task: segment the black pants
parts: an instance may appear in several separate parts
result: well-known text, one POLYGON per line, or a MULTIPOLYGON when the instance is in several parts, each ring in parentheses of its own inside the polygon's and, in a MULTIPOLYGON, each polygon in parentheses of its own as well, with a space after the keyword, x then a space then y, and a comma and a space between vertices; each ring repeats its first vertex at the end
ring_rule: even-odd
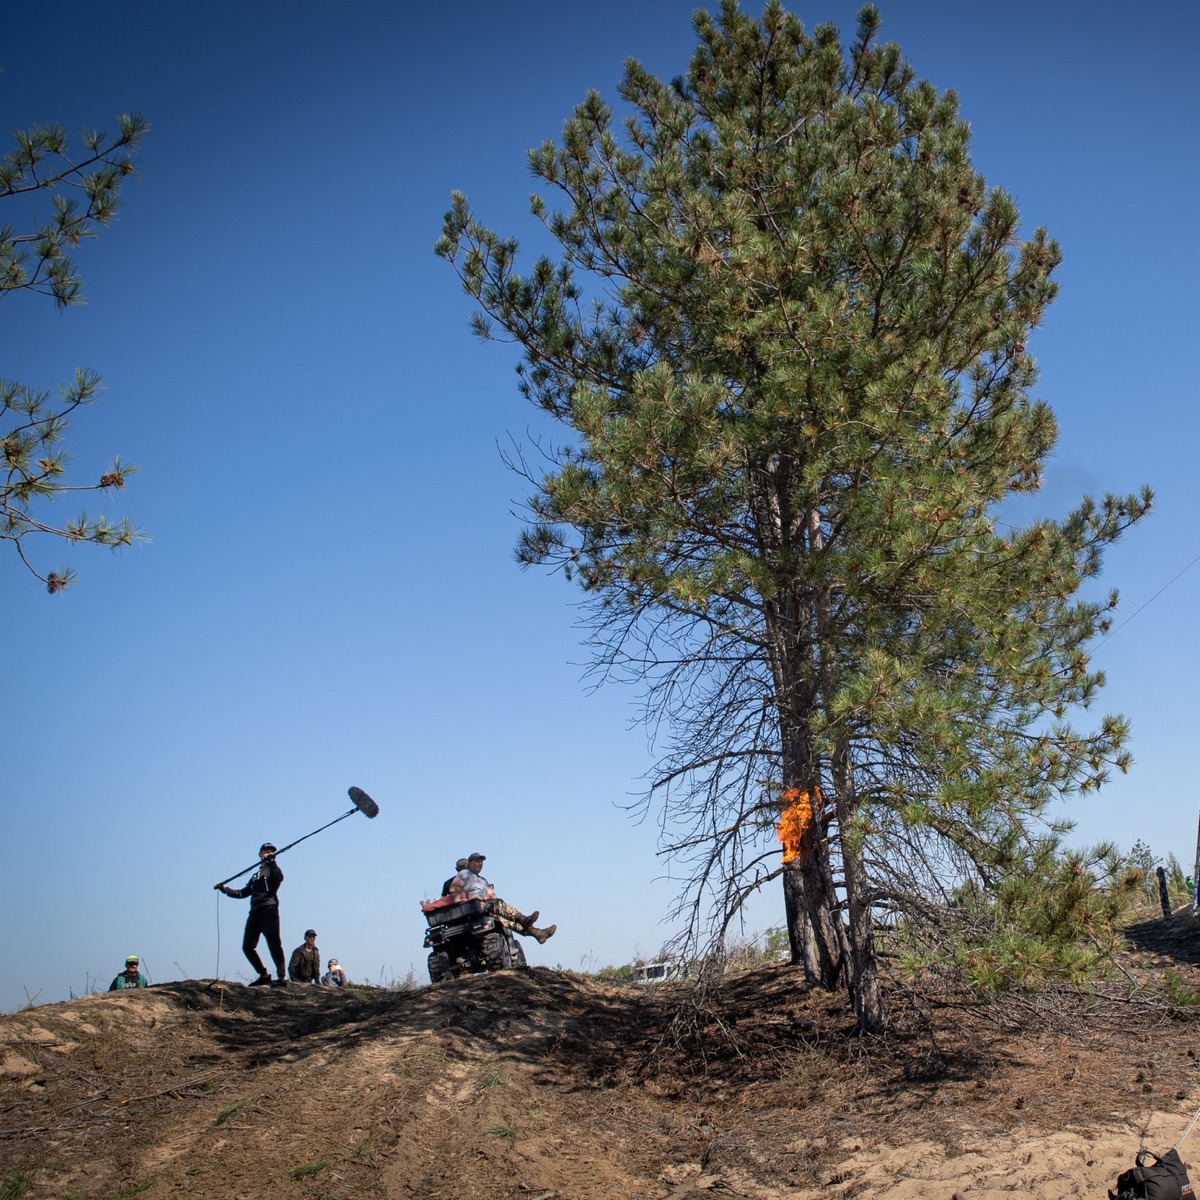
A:
POLYGON ((268 949, 276 967, 277 979, 285 979, 285 962, 281 939, 279 911, 278 905, 274 904, 256 909, 252 908, 247 919, 242 947, 244 955, 260 976, 268 974, 257 951, 260 936, 265 936, 268 949))

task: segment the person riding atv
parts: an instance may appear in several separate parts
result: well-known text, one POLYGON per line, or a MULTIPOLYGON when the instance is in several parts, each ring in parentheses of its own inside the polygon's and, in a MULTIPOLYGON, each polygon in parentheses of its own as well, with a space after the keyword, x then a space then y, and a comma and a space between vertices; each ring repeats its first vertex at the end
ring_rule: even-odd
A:
POLYGON ((466 867, 460 870, 448 883, 445 894, 471 899, 481 899, 495 902, 494 912, 523 936, 534 937, 541 944, 554 935, 558 926, 552 925, 540 930, 535 923, 540 914, 538 910, 527 916, 497 896, 494 887, 481 873, 486 856, 479 852, 473 852, 466 861, 466 867))
POLYGON ((495 895, 495 889, 480 875, 485 856, 476 851, 469 856, 464 867, 443 888, 443 899, 421 904, 429 925, 423 945, 431 949, 428 966, 431 982, 487 970, 519 969, 527 966, 523 950, 512 935, 533 936, 542 944, 556 932, 556 925, 541 929, 535 927, 538 911, 526 916, 495 895))
POLYGON ((489 899, 467 899, 456 893, 438 900, 421 904, 428 926, 423 945, 430 949, 428 968, 430 982, 436 983, 465 974, 512 969, 524 969, 527 965, 523 950, 514 935, 513 928, 495 911, 497 902, 489 899))

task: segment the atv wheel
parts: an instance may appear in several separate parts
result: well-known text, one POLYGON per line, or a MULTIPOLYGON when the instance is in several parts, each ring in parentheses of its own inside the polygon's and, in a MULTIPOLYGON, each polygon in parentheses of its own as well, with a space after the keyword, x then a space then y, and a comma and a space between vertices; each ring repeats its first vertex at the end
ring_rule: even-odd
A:
POLYGON ((519 942, 514 941, 512 952, 512 965, 514 969, 527 970, 528 966, 524 951, 519 942))
POLYGON ((497 971, 511 968, 513 964, 513 957, 509 947, 508 939, 500 932, 494 931, 484 935, 481 944, 482 957, 486 966, 489 971, 497 971))
POLYGON ((451 967, 449 956, 445 951, 434 951, 428 957, 428 971, 431 983, 437 983, 452 978, 453 974, 451 967))

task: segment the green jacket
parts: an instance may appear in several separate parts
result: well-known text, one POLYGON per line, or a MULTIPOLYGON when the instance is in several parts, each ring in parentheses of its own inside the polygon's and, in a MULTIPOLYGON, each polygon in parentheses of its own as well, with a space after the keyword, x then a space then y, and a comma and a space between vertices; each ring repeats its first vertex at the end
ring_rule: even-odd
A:
POLYGON ((121 990, 127 988, 144 988, 148 986, 148 981, 140 972, 136 974, 136 979, 125 971, 116 976, 110 985, 108 991, 121 990))

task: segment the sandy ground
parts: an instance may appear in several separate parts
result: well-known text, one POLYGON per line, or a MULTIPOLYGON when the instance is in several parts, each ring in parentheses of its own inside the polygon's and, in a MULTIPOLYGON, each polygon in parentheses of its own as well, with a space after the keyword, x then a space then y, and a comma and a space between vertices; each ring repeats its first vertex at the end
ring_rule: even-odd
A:
MULTIPOLYGON (((1186 1011, 1173 1014, 1157 1000, 1153 982, 1170 969, 1197 983, 1196 932, 1176 929, 1172 948, 1150 947, 1129 957, 1124 993, 1090 1006, 1067 1003, 1004 1012, 956 1005, 910 1012, 894 999, 894 1032, 867 1043, 853 1035, 842 998, 809 992, 793 967, 765 967, 706 990, 619 988, 548 970, 475 977, 407 993, 358 987, 348 994, 301 987, 278 991, 200 980, 85 998, 0 1017, 0 1197, 207 1197, 234 1200, 273 1194, 328 1200, 462 1197, 538 1200, 655 1199, 708 1195, 755 1199, 876 1196, 888 1200, 1102 1197, 1143 1144, 1160 1153, 1175 1143, 1200 1107, 1197 1024, 1186 1011)), ((1182 1146, 1200 1157, 1200 1132, 1182 1146)))

